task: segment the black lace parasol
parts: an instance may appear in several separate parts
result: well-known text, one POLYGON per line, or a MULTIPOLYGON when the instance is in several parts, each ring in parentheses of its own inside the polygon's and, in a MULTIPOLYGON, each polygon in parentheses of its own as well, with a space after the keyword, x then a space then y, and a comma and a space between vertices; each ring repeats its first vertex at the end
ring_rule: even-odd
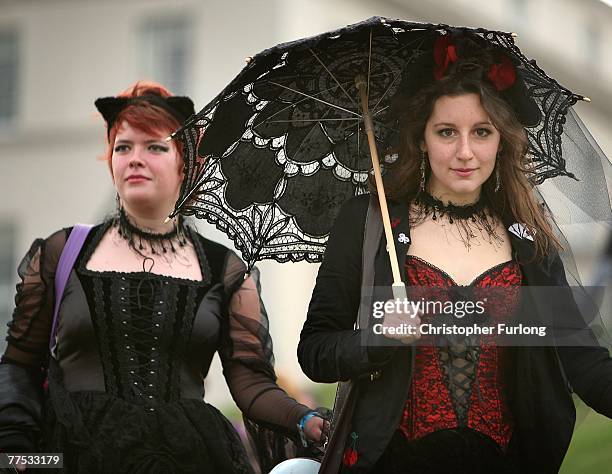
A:
POLYGON ((261 259, 316 262, 321 260, 327 237, 342 203, 354 195, 368 192, 367 181, 372 166, 364 124, 364 110, 369 110, 373 124, 373 133, 377 148, 384 152, 396 138, 397 130, 385 114, 398 90, 411 80, 411 66, 424 55, 432 56, 433 38, 453 32, 469 33, 496 48, 502 48, 518 69, 530 96, 540 109, 542 118, 537 125, 527 128, 536 183, 560 175, 574 177, 567 169, 562 150, 563 125, 569 108, 582 97, 561 86, 521 53, 510 33, 409 22, 374 17, 363 22, 313 37, 279 45, 264 51, 249 60, 242 72, 212 101, 175 133, 185 143, 185 179, 174 212, 206 219, 228 235, 249 265, 261 259), (360 95, 358 84, 364 85, 365 95, 360 95))

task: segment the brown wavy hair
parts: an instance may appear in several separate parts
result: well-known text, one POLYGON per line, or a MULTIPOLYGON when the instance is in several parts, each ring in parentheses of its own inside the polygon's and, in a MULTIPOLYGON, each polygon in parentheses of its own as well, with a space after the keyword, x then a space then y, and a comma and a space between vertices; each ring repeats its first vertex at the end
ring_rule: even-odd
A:
MULTIPOLYGON (((385 190, 388 198, 410 203, 418 196, 420 181, 421 142, 423 141, 426 124, 438 99, 443 96, 456 96, 473 93, 479 96, 483 107, 501 136, 500 141, 501 148, 496 164, 499 168, 501 187, 496 193, 494 172, 482 186, 482 193, 490 213, 504 222, 520 222, 534 239, 536 259, 540 259, 552 249, 561 247, 548 220, 544 207, 537 202, 532 185, 528 178, 532 172, 527 159, 528 142, 526 132, 509 103, 502 99, 491 84, 473 75, 451 74, 428 85, 409 97, 397 97, 391 113, 398 118, 400 140, 397 148, 389 151, 398 153, 399 157, 393 165, 386 165, 389 169, 385 176, 385 190)), ((370 175, 370 191, 376 193, 374 181, 370 175)), ((432 171, 427 166, 426 181, 432 171)))

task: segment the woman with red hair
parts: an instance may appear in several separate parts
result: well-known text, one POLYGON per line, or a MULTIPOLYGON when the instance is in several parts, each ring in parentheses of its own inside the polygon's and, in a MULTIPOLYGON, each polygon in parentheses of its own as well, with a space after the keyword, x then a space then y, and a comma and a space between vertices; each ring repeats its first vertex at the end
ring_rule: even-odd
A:
POLYGON ((245 265, 232 251, 203 237, 180 216, 166 222, 178 196, 183 177, 182 145, 164 139, 195 111, 190 98, 173 96, 159 84, 140 82, 118 96, 97 99, 96 106, 106 121, 109 146, 106 155, 117 197, 117 212, 87 234, 59 298, 56 287, 63 270, 59 261, 74 228, 60 230, 44 240, 37 239, 19 267, 20 278, 14 315, 9 327, 8 345, 0 366, 0 450, 7 452, 63 452, 66 472, 179 472, 244 473, 253 472, 238 436, 226 418, 204 400, 204 380, 215 352, 219 353, 232 396, 244 414, 248 430, 254 434, 263 470, 284 456, 285 438, 275 437, 265 429, 295 439, 319 441, 324 420, 276 386, 266 312, 260 298, 257 270, 247 273, 245 265), (48 373, 48 395, 43 409, 42 376, 48 373))

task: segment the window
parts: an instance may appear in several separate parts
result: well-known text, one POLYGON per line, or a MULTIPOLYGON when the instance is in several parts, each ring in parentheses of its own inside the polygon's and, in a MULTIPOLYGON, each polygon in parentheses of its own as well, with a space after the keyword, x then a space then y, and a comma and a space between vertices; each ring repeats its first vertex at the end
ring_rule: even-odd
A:
POLYGON ((17 32, 12 29, 6 29, 0 28, 0 126, 12 122, 16 114, 17 110, 18 62, 18 39, 17 32))
POLYGON ((6 326, 12 315, 12 311, 14 304, 14 279, 17 277, 16 266, 14 259, 15 237, 15 227, 13 223, 9 221, 0 221, 0 353, 4 352, 6 331, 6 326))
POLYGON ((601 30, 595 22, 589 22, 584 26, 583 35, 583 39, 584 57, 587 64, 592 67, 597 67, 600 61, 601 35, 601 30))
POLYGON ((191 76, 192 42, 192 27, 189 19, 182 17, 163 17, 165 18, 148 19, 139 30, 139 55, 141 61, 140 73, 141 77, 159 82, 176 94, 186 94, 189 89, 189 80, 191 76))

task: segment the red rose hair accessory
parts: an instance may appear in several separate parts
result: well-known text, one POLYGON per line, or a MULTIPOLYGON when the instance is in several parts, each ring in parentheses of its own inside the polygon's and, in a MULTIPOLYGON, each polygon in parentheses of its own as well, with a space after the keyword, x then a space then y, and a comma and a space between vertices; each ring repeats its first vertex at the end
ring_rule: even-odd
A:
POLYGON ((435 65, 433 73, 435 79, 438 80, 443 79, 450 64, 456 62, 458 58, 456 48, 448 36, 439 36, 434 43, 434 57, 435 65))
MULTIPOLYGON (((433 51, 435 64, 433 72, 433 75, 436 80, 441 80, 445 75, 451 63, 455 63, 458 59, 457 48, 448 35, 436 37, 433 51)), ((515 68, 512 62, 508 57, 503 55, 500 63, 491 64, 486 76, 493 85, 497 91, 503 91, 511 87, 516 81, 517 76, 515 68)))
POLYGON ((493 85, 497 91, 503 91, 511 87, 515 82, 517 77, 515 68, 511 60, 507 56, 503 56, 501 62, 501 63, 492 64, 487 74, 487 77, 493 85))

